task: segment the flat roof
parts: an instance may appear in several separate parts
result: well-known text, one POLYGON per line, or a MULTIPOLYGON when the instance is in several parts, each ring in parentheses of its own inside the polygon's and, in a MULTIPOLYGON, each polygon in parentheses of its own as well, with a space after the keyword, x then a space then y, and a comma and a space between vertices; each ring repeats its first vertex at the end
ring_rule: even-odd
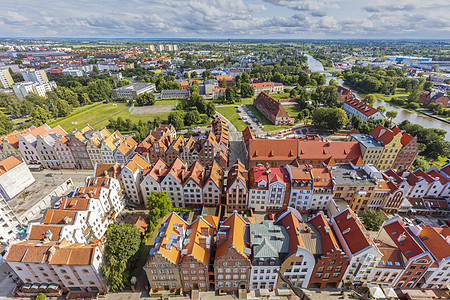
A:
MULTIPOLYGON (((21 218, 20 216, 30 210, 35 205, 41 201, 46 196, 51 193, 59 186, 70 179, 70 176, 56 176, 56 175, 52 177, 40 176, 35 176, 35 182, 33 183, 16 196, 9 201, 8 200, 8 204, 20 221, 21 218), (24 198, 23 195, 27 195, 24 198)), ((42 209, 41 212, 37 214, 35 220, 44 215, 42 209)), ((51 200, 56 201, 55 197, 53 195, 51 200)))
POLYGON ((369 176, 365 171, 361 169, 357 170, 353 169, 350 164, 337 164, 335 169, 331 170, 331 174, 332 178, 338 186, 377 186, 376 181, 369 176))
POLYGON ((151 83, 145 83, 139 82, 137 83, 133 83, 129 85, 124 86, 116 89, 114 90, 140 90, 151 86, 155 84, 151 83))
POLYGON ((371 147, 383 147, 380 143, 371 136, 367 134, 352 134, 350 135, 354 138, 361 144, 366 148, 371 147))

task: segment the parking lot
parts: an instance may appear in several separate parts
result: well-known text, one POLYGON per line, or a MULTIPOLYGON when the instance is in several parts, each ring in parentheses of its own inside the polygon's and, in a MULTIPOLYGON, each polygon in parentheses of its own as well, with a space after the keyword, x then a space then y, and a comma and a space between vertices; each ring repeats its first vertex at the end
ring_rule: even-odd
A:
POLYGON ((264 127, 254 115, 246 106, 242 105, 240 106, 236 106, 234 107, 236 111, 239 115, 242 120, 253 130, 255 135, 258 136, 262 136, 267 134, 264 130, 263 132, 263 127, 264 127))

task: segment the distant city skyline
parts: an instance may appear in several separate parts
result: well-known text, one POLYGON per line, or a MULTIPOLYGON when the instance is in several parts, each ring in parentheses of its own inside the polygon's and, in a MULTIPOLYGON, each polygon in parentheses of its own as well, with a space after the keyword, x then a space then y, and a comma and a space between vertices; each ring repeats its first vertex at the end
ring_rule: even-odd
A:
POLYGON ((2 1, 0 16, 0 37, 29 37, 118 38, 227 38, 326 39, 358 38, 369 39, 446 39, 450 38, 450 2, 443 0, 422 1, 416 0, 401 0, 393 2, 386 0, 360 1, 356 0, 198 0, 187 1, 159 0, 107 1, 103 0, 53 1, 45 0, 38 2, 26 0, 21 2, 12 2, 2 1))

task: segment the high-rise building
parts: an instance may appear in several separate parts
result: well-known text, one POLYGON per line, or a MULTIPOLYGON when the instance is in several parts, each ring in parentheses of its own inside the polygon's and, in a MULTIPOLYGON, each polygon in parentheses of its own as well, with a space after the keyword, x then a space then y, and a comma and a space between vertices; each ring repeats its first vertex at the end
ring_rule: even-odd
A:
POLYGON ((25 70, 21 71, 22 76, 24 77, 24 81, 33 82, 37 82, 42 83, 47 82, 49 81, 46 74, 44 70, 39 70, 32 69, 28 70, 25 70))
POLYGON ((10 74, 8 69, 0 69, 0 82, 4 89, 5 88, 10 88, 14 83, 14 82, 10 74))

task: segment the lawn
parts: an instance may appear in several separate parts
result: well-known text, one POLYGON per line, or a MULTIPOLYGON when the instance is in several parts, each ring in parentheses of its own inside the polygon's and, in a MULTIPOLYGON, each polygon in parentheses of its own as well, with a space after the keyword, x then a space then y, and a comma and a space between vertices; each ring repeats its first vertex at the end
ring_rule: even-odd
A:
POLYGON ((269 97, 272 97, 274 99, 286 99, 293 98, 290 95, 290 93, 273 93, 269 95, 271 96, 269 97))
POLYGON ((239 115, 236 111, 233 106, 218 106, 220 107, 216 107, 216 111, 221 114, 226 118, 236 127, 238 131, 243 131, 246 127, 247 125, 241 120, 239 120, 240 116, 239 115))
POLYGON ((284 128, 290 127, 289 125, 279 126, 274 125, 271 121, 270 121, 252 105, 246 105, 246 106, 255 116, 261 123, 264 127, 263 128, 264 131, 273 131, 278 130, 284 128))
POLYGON ((297 118, 299 112, 301 111, 298 105, 294 105, 290 106, 284 106, 285 109, 289 116, 289 117, 293 118, 297 118))
POLYGON ((93 105, 87 106, 75 111, 67 117, 60 118, 56 120, 49 123, 51 127, 59 125, 67 131, 71 131, 75 126, 79 129, 83 127, 88 123, 91 125, 118 112, 126 107, 126 103, 99 103, 93 105))
POLYGON ((178 101, 180 100, 156 100, 155 105, 175 105, 180 102, 178 101))
POLYGON ((144 122, 155 119, 156 115, 162 119, 167 119, 169 114, 170 113, 159 113, 137 114, 131 115, 127 108, 126 103, 99 103, 97 104, 82 108, 63 118, 58 119, 48 124, 52 127, 59 125, 67 131, 71 131, 74 127, 80 129, 88 123, 96 129, 100 129, 104 127, 108 124, 108 119, 113 118, 121 117, 124 119, 131 118, 134 124, 141 120, 144 122))

